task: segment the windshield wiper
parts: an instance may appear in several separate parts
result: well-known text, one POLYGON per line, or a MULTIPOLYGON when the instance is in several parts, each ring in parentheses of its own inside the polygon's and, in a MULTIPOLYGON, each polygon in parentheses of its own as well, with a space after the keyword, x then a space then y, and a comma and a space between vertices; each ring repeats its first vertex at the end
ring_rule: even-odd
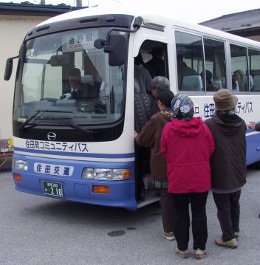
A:
MULTIPOLYGON (((44 113, 48 112, 53 113, 74 113, 70 111, 54 110, 37 110, 35 114, 34 114, 26 120, 23 124, 19 126, 18 130, 22 130, 32 128, 37 126, 40 124, 34 123, 30 123, 30 121, 37 118, 38 119, 40 119, 41 118, 36 116, 40 113, 44 113), (26 125, 31 125, 29 126, 25 128, 26 125)), ((92 138, 95 136, 95 132, 92 130, 85 129, 69 120, 70 118, 59 118, 59 121, 61 121, 73 128, 81 131, 85 133, 91 138, 92 138)), ((48 120, 46 119, 52 120, 57 119, 54 117, 45 117, 42 119, 48 120)))
POLYGON ((31 128, 37 126, 37 124, 35 123, 31 124, 30 121, 34 119, 39 113, 44 113, 48 112, 53 113, 74 113, 71 111, 55 110, 36 110, 36 113, 34 114, 26 120, 23 124, 18 127, 18 129, 19 131, 25 129, 31 128), (24 127, 27 125, 32 125, 26 128, 24 127))
POLYGON ((94 138, 95 134, 94 130, 85 129, 78 125, 67 119, 61 119, 61 121, 62 121, 71 127, 81 131, 87 134, 90 138, 94 138))

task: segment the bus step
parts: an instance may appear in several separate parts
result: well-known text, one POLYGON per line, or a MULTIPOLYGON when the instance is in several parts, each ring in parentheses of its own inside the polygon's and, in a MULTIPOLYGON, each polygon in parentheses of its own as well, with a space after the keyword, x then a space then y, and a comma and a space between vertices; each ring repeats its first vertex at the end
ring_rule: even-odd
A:
POLYGON ((145 200, 143 201, 137 201, 137 208, 140 208, 145 206, 159 201, 160 199, 160 197, 158 195, 158 191, 156 190, 146 190, 145 193, 145 200))

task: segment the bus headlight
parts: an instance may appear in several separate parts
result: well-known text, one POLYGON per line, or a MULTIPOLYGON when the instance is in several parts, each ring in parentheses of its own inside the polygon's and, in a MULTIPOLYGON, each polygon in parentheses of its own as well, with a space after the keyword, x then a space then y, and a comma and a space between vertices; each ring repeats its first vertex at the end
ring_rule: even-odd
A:
POLYGON ((124 180, 129 178, 130 177, 130 173, 131 173, 130 169, 113 169, 112 180, 124 180))
POLYGON ((17 170, 28 171, 28 162, 23 160, 18 159, 17 161, 17 159, 13 159, 12 164, 13 169, 17 170))
POLYGON ((107 180, 113 180, 111 181, 123 180, 127 179, 130 177, 131 173, 130 169, 117 169, 99 168, 84 168, 82 175, 82 178, 84 179, 107 180))
POLYGON ((94 169, 92 168, 85 168, 83 171, 82 178, 85 179, 94 179, 94 169))
POLYGON ((95 176, 94 178, 98 180, 111 180, 112 172, 112 170, 110 169, 95 169, 94 172, 95 172, 95 176))

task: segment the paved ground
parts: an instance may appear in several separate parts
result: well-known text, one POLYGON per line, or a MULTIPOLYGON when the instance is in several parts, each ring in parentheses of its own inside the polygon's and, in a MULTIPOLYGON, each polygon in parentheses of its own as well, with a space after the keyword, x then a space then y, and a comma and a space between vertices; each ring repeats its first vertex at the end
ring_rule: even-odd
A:
POLYGON ((255 169, 249 169, 247 183, 243 189, 241 200, 241 231, 239 239, 239 247, 234 250, 219 247, 214 244, 214 240, 220 233, 219 223, 216 217, 216 209, 210 193, 207 206, 209 234, 207 247, 208 255, 202 260, 198 261, 192 256, 184 260, 175 255, 176 241, 169 242, 161 236, 161 226, 160 207, 156 204, 140 209, 136 212, 131 212, 120 209, 101 207, 97 207, 36 196, 15 191, 10 172, 0 172, 0 235, 1 239, 0 250, 0 265, 47 265, 51 264, 86 265, 164 265, 194 264, 227 265, 233 264, 244 265, 260 265, 260 220, 258 216, 260 212, 260 171, 255 169))

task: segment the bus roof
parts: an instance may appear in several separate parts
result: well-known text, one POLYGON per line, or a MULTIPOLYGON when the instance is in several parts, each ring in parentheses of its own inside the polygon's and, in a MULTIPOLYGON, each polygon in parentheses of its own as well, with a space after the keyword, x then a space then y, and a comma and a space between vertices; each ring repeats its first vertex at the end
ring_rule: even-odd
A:
POLYGON ((231 40, 235 42, 243 43, 248 45, 257 46, 260 48, 260 43, 256 41, 245 38, 225 32, 197 24, 193 24, 185 22, 172 18, 169 12, 159 12, 167 15, 163 16, 159 16, 149 8, 145 9, 141 9, 137 6, 129 5, 117 2, 110 2, 108 3, 104 3, 99 6, 90 7, 79 10, 73 11, 56 16, 40 23, 37 27, 62 21, 73 19, 82 18, 90 16, 106 15, 113 14, 115 15, 118 14, 130 15, 135 17, 139 16, 143 18, 144 23, 152 23, 160 25, 166 28, 171 29, 175 27, 180 28, 199 33, 199 34, 204 33, 213 37, 225 38, 231 40))

